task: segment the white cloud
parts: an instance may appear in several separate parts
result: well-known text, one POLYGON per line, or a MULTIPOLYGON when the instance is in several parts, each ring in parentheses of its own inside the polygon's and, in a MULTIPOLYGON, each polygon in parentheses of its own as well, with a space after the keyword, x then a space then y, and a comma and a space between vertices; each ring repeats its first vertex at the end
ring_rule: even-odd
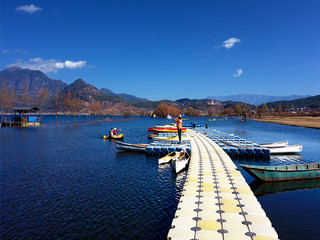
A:
POLYGON ((215 47, 216 48, 223 47, 228 49, 232 48, 235 44, 240 42, 241 40, 237 38, 230 38, 226 40, 219 46, 215 47))
POLYGON ((7 67, 12 67, 16 66, 17 67, 35 70, 39 70, 45 73, 52 72, 56 73, 59 69, 65 69, 63 68, 70 69, 74 69, 86 67, 86 61, 78 61, 76 62, 68 60, 64 61, 64 62, 52 59, 46 60, 43 59, 39 57, 37 58, 32 58, 28 60, 30 61, 18 61, 15 63, 7 65, 7 67))
POLYGON ((25 51, 20 49, 12 50, 7 49, 3 49, 2 52, 4 54, 14 54, 18 53, 23 54, 28 54, 29 52, 30 51, 25 51))
POLYGON ((66 62, 64 63, 67 69, 68 68, 73 69, 80 68, 84 67, 86 65, 86 61, 82 61, 74 62, 67 60, 68 61, 64 61, 66 62))
POLYGON ((233 76, 235 77, 239 77, 241 74, 242 76, 243 70, 241 69, 236 69, 236 71, 233 76))
POLYGON ((31 14, 35 12, 40 11, 43 9, 41 8, 36 6, 32 4, 31 5, 27 5, 21 6, 21 5, 16 8, 17 11, 21 11, 26 12, 31 14))

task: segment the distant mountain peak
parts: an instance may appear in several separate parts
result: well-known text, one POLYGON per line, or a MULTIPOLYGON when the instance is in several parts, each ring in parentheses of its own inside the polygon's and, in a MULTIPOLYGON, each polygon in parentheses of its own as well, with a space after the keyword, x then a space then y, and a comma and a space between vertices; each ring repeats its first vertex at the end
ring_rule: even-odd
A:
POLYGON ((85 83, 85 82, 82 78, 80 78, 76 80, 75 79, 75 83, 79 82, 80 83, 85 83))
POLYGON ((76 80, 71 84, 78 86, 81 86, 86 85, 84 86, 90 85, 84 81, 84 80, 80 78, 76 80))
POLYGON ((104 94, 108 96, 114 96, 119 97, 126 101, 131 102, 142 102, 149 101, 148 99, 140 98, 137 97, 133 95, 123 93, 117 94, 108 89, 104 88, 100 89, 100 91, 104 94))
POLYGON ((14 71, 22 70, 22 68, 18 67, 11 67, 6 69, 2 70, 5 71, 11 72, 14 71))
POLYGON ((309 95, 300 95, 280 96, 271 96, 267 95, 249 94, 236 94, 238 95, 219 96, 215 96, 207 97, 207 99, 212 99, 222 101, 230 101, 237 102, 237 101, 255 105, 260 105, 264 103, 277 101, 290 100, 294 100, 296 99, 309 97, 309 95))
POLYGON ((0 71, 0 86, 4 80, 9 89, 13 89, 16 95, 23 95, 25 91, 25 87, 28 86, 28 96, 37 96, 41 88, 48 88, 48 92, 51 97, 57 94, 57 90, 62 91, 68 84, 62 81, 58 80, 50 79, 47 75, 42 72, 38 70, 23 69, 18 67, 11 67, 0 71))

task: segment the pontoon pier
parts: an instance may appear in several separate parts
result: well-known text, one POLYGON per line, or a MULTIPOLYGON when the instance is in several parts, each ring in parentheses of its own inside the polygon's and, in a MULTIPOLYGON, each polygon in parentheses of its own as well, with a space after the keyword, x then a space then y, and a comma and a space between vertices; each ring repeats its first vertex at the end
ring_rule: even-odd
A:
POLYGON ((222 240, 235 239, 239 240, 244 239, 252 240, 257 239, 278 239, 278 236, 270 221, 245 180, 235 165, 225 151, 209 138, 192 130, 188 130, 188 134, 192 137, 191 144, 192 149, 190 162, 183 191, 172 223, 172 227, 169 231, 168 235, 168 239, 220 239, 222 240))

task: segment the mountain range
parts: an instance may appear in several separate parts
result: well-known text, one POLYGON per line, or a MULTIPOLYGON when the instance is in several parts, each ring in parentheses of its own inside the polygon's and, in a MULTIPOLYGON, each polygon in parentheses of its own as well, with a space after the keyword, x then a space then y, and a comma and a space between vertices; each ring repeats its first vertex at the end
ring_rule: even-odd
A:
POLYGON ((204 109, 208 108, 208 100, 211 99, 217 100, 223 102, 225 107, 232 107, 237 104, 244 106, 246 103, 248 108, 254 109, 254 105, 259 105, 266 102, 268 106, 274 108, 281 103, 284 106, 290 106, 294 104, 301 106, 308 103, 308 106, 315 107, 319 106, 319 101, 318 96, 311 97, 302 95, 294 95, 281 97, 279 96, 273 96, 249 94, 243 94, 226 96, 210 97, 203 99, 193 99, 193 100, 186 98, 173 101, 172 100, 152 101, 144 98, 140 98, 133 95, 123 93, 117 94, 106 88, 99 89, 87 83, 82 79, 78 79, 70 85, 60 80, 51 79, 41 71, 36 70, 22 69, 17 67, 13 67, 0 71, 0 88, 5 83, 8 89, 14 89, 16 95, 28 95, 34 97, 38 96, 40 89, 48 88, 48 92, 51 97, 55 96, 58 94, 62 95, 66 94, 70 91, 75 96, 88 103, 99 101, 105 107, 124 107, 133 106, 137 108, 153 109, 161 103, 164 103, 178 107, 182 109, 191 107, 197 109, 204 109), (273 101, 280 100, 277 102, 273 101))
POLYGON ((302 98, 310 97, 310 95, 300 95, 280 96, 263 95, 251 94, 239 94, 237 95, 219 96, 215 96, 207 97, 207 99, 212 99, 224 102, 225 101, 230 101, 237 102, 237 101, 246 103, 254 105, 260 105, 264 103, 272 102, 277 101, 289 101, 302 98))

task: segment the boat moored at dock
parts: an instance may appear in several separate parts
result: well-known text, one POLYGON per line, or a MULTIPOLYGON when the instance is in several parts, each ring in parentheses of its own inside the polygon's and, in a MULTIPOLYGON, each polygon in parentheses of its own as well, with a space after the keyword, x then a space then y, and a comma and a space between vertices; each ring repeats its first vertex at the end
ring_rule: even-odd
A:
POLYGON ((172 159, 172 165, 177 175, 181 171, 186 168, 187 164, 188 164, 190 159, 190 155, 184 150, 181 150, 180 152, 175 155, 172 159))
POLYGON ((268 143, 259 143, 258 145, 262 146, 263 147, 272 148, 287 147, 288 145, 288 141, 281 141, 283 142, 268 143))
POLYGON ((302 144, 298 144, 294 145, 290 145, 285 147, 270 147, 272 148, 267 147, 270 149, 270 153, 273 154, 293 154, 302 152, 302 144))
POLYGON ((150 145, 148 144, 131 144, 119 141, 117 141, 116 144, 116 148, 120 150, 129 151, 144 152, 146 151, 146 147, 150 145))
POLYGON ((279 181, 298 180, 307 179, 320 178, 320 162, 316 163, 301 164, 293 165, 289 165, 267 166, 259 166, 251 165, 239 164, 244 170, 254 177, 259 179, 263 181, 279 181))

